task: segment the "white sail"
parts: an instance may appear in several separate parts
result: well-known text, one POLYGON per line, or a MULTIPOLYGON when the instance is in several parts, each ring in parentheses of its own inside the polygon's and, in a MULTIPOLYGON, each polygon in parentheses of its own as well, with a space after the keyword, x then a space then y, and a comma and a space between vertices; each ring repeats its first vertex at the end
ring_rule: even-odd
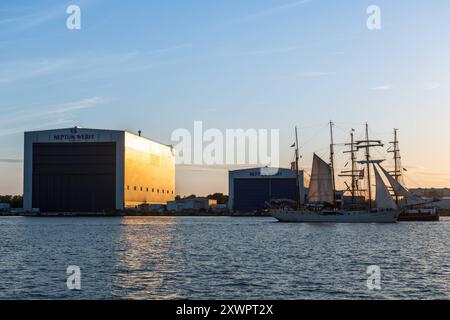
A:
POLYGON ((395 179, 380 165, 378 164, 379 167, 387 178, 394 191, 395 195, 400 196, 402 196, 406 198, 416 198, 412 193, 395 179))
POLYGON ((318 156, 314 154, 313 164, 309 188, 309 193, 308 198, 309 202, 317 202, 334 203, 334 195, 332 179, 332 171, 330 165, 328 164, 318 156))
POLYGON ((398 208, 394 200, 390 194, 376 166, 374 166, 375 175, 376 179, 376 200, 377 208, 382 209, 396 209, 398 208))

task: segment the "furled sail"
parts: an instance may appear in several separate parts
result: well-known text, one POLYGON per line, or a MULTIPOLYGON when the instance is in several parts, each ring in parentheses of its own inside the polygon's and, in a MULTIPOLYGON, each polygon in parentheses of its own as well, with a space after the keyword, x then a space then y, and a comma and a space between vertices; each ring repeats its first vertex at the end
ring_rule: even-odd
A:
POLYGON ((378 165, 379 167, 387 178, 394 191, 395 195, 400 196, 402 196, 406 198, 417 198, 413 194, 395 179, 379 164, 378 165))
POLYGON ((330 165, 328 164, 318 156, 314 153, 313 163, 310 181, 308 198, 309 202, 334 203, 334 195, 332 179, 332 171, 330 165))
POLYGON ((389 191, 384 182, 376 166, 374 164, 374 168, 376 180, 376 200, 377 208, 382 209, 397 209, 397 206, 389 191))

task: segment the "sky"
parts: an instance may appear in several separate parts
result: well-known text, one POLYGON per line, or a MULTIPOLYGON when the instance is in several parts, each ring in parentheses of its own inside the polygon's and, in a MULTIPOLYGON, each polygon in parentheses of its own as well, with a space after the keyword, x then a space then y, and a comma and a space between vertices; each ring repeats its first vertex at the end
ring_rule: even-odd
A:
MULTIPOLYGON (((127 1, 109 0, 61 1, 1 0, 0 9, 0 194, 22 194, 23 131, 79 126, 91 128, 142 130, 144 136, 172 145, 171 134, 177 128, 193 129, 194 121, 203 121, 204 128, 231 129, 280 129, 280 165, 287 168, 292 158, 293 127, 299 126, 301 153, 301 167, 310 170, 313 151, 328 158, 329 134, 327 124, 331 119, 334 123, 338 169, 348 160, 340 154, 352 128, 362 138, 364 122, 369 122, 371 136, 387 142, 392 141, 393 129, 398 127, 403 166, 408 170, 404 177, 408 187, 450 187, 450 58, 450 2, 443 0, 392 1, 272 0, 218 0, 127 1), (81 8, 81 30, 68 30, 66 8, 73 3, 81 8), (368 5, 377 5, 381 10, 381 30, 369 30, 366 25, 368 5)), ((177 193, 205 195, 215 192, 227 192, 228 166, 177 166, 177 193)), ((392 166, 385 148, 377 151, 392 166)))

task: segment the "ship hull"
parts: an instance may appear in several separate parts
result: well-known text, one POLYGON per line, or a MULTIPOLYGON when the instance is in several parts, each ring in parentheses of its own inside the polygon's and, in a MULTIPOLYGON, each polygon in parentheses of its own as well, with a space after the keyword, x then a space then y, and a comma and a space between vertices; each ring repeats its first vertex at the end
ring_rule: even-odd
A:
POLYGON ((281 222, 298 223, 396 223, 401 212, 396 210, 371 212, 367 211, 338 211, 332 214, 327 214, 322 212, 318 212, 306 210, 293 211, 281 210, 273 210, 272 216, 281 222))
POLYGON ((399 220, 397 221, 404 222, 433 222, 440 221, 440 216, 438 215, 400 215, 399 220))
POLYGON ((398 221, 407 222, 419 221, 424 222, 428 221, 430 222, 437 221, 441 220, 439 214, 435 208, 425 208, 423 209, 414 209, 406 210, 400 214, 399 219, 398 221))

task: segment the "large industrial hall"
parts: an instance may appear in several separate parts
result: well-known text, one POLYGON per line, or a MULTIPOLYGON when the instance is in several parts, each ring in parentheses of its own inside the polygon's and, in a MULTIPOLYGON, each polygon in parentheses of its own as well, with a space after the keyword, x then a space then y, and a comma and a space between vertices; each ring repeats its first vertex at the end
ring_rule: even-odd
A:
POLYGON ((141 204, 165 204, 175 198, 175 159, 172 146, 164 145, 127 131, 90 129, 74 127, 74 128, 29 132, 25 132, 24 157, 24 209, 45 212, 95 212, 125 209, 135 207, 141 204))

